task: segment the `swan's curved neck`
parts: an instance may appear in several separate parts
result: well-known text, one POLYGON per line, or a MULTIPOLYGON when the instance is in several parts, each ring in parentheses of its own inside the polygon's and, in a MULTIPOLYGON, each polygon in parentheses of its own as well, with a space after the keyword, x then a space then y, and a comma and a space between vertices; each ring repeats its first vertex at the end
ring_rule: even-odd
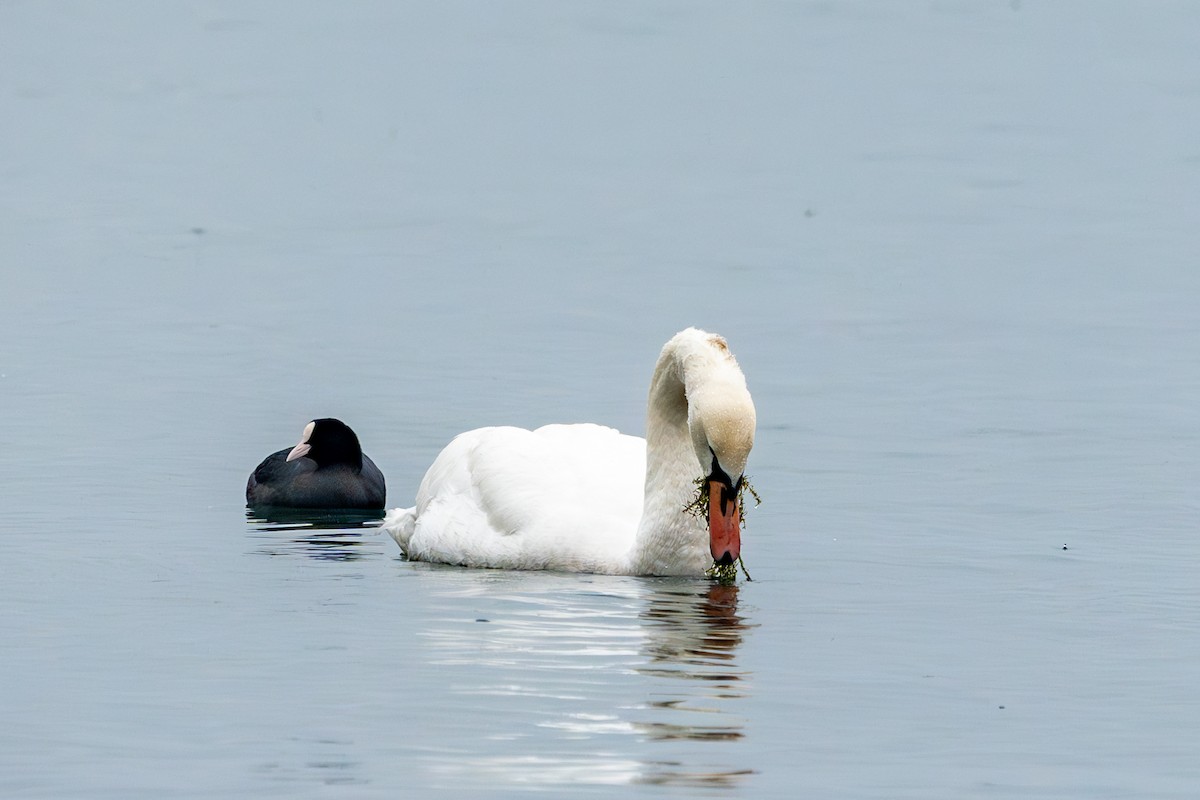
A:
MULTIPOLYGON (((649 391, 646 438, 646 466, 643 513, 630 556, 634 571, 643 574, 701 574, 711 563, 707 526, 704 519, 684 510, 695 497, 697 479, 707 474, 698 457, 692 426, 697 411, 690 404, 715 385, 719 391, 729 386, 745 394, 744 378, 721 339, 699 331, 690 330, 673 338, 662 351, 654 372, 649 391)), ((753 409, 750 405, 750 425, 753 426, 753 409)))

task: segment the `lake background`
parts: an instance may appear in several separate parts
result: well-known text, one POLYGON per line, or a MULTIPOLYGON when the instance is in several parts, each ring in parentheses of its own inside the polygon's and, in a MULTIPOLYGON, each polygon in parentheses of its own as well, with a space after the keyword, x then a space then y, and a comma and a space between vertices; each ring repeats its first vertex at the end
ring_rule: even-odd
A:
POLYGON ((1200 6, 1190 2, 639 3, 0 3, 0 486, 6 547, 0 593, 0 796, 89 798, 499 796, 963 798, 1193 798, 1200 784, 1200 538, 1200 6), (596 421, 641 434, 648 377, 662 342, 688 324, 724 333, 746 372, 760 418, 750 472, 765 503, 749 515, 743 551, 754 581, 726 589, 699 581, 473 571, 404 562, 392 540, 367 530, 246 522, 244 479, 266 453, 294 444, 308 419, 332 414, 352 424, 389 481, 389 506, 409 505, 425 468, 454 433, 484 424, 596 421))

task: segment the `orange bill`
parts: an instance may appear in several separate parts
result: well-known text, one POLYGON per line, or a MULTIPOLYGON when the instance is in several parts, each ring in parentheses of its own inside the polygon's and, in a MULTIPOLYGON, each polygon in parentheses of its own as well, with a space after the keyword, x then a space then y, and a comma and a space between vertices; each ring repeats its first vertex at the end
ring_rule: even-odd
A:
POLYGON ((740 509, 736 493, 725 481, 709 480, 709 511, 710 551, 716 564, 731 564, 736 562, 740 555, 740 509))

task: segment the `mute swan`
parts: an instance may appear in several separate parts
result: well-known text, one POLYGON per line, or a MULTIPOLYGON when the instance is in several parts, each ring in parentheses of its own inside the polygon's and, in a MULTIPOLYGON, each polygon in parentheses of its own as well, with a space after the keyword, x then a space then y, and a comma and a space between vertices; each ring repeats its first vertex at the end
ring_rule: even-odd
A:
POLYGON ((362 451, 358 438, 352 429, 337 419, 325 418, 311 421, 305 428, 300 443, 291 448, 278 451, 265 458, 249 477, 246 489, 247 505, 253 508, 383 509, 385 505, 385 479, 380 470, 362 451))
POLYGON ((487 427, 460 434, 436 458, 419 487, 414 508, 389 510, 382 524, 409 559, 481 567, 644 575, 701 575, 713 564, 731 565, 739 559, 743 475, 755 434, 755 410, 743 375, 723 338, 691 327, 675 335, 661 350, 649 389, 646 440, 595 424, 549 425, 532 431, 511 427, 487 427), (711 502, 706 520, 694 512, 699 487, 711 502))

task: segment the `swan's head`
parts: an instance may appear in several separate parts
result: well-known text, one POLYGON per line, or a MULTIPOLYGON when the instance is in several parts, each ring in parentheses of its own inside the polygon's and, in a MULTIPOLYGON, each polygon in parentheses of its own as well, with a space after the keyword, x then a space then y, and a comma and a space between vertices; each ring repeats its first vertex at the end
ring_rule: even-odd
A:
POLYGON ((736 482, 743 474, 754 442, 756 418, 752 400, 743 383, 742 387, 730 387, 718 396, 710 397, 706 391, 701 397, 693 398, 689 406, 689 426, 694 450, 703 474, 708 475, 723 474, 736 482))
POLYGON ((711 553, 716 564, 733 564, 740 557, 740 493, 743 487, 744 472, 754 441, 756 421, 755 409, 742 372, 720 336, 710 336, 708 352, 685 367, 690 374, 687 380, 688 424, 693 446, 705 483, 704 492, 709 500, 708 511, 711 553))

